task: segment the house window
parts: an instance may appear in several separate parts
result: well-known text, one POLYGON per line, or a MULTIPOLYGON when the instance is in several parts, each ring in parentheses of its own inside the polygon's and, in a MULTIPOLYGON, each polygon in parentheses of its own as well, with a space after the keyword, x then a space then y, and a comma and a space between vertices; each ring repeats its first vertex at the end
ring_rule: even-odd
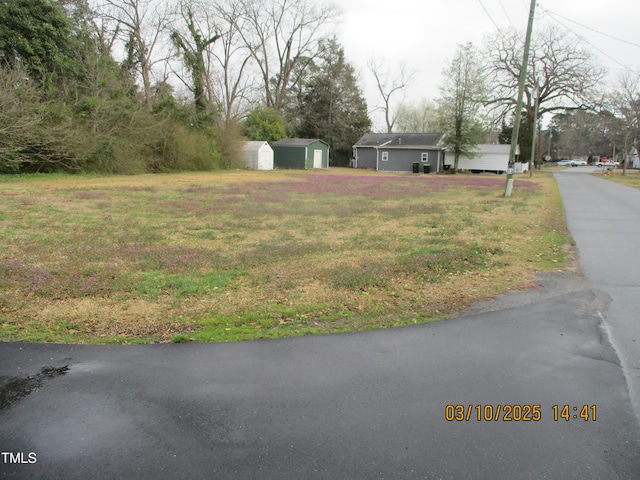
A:
POLYGON ((382 152, 382 156, 381 160, 384 161, 388 161, 388 151, 384 151, 382 152))
POLYGON ((429 162, 428 161, 428 152, 423 152, 421 156, 421 161, 425 163, 429 162))

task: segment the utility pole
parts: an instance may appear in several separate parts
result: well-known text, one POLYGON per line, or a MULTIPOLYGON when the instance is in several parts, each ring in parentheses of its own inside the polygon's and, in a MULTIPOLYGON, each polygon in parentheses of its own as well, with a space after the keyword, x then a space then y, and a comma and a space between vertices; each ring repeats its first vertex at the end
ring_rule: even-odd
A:
POLYGON ((628 158, 628 154, 629 150, 628 143, 629 132, 628 127, 625 133, 624 154, 624 158, 623 171, 622 175, 626 177, 627 170, 628 158))
POLYGON ((519 90, 517 99, 513 131, 512 134, 507 179, 504 196, 510 197, 513 186, 513 167, 518 141, 519 131, 522 113, 522 107, 527 71, 529 55, 536 1, 531 0, 523 57, 523 61, 520 73, 519 84, 519 90))
POLYGON ((536 88, 534 92, 534 113, 533 132, 532 141, 531 156, 529 162, 529 176, 532 177, 535 158, 536 149, 537 131, 538 115, 539 107, 539 101, 540 89, 536 80, 536 88))

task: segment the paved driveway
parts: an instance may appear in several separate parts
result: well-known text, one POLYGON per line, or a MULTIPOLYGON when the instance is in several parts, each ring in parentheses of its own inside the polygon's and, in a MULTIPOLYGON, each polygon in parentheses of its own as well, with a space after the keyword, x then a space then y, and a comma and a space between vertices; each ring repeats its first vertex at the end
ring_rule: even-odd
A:
MULTIPOLYGON (((425 478, 529 479, 540 478, 619 479, 640 478, 640 429, 631 404, 627 380, 619 361, 624 349, 608 340, 619 332, 610 314, 617 309, 615 297, 591 286, 583 276, 565 272, 540 277, 537 289, 513 293, 481 305, 460 318, 431 324, 369 332, 238 343, 125 346, 0 345, 0 374, 2 381, 0 420, 0 471, 3 478, 188 479, 392 479, 425 478)), ((568 201, 567 209, 571 224, 571 207, 588 176, 558 177, 568 201)), ((590 252, 577 237, 579 250, 589 257, 590 252)), ((585 272, 590 273, 589 263, 583 258, 585 272)))

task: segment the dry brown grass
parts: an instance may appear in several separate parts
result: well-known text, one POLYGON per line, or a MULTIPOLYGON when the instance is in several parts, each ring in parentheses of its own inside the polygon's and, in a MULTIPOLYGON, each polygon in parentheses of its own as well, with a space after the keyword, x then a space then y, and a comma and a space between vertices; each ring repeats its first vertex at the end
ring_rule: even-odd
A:
POLYGON ((162 341, 170 339, 229 340, 384 327, 445 318, 474 302, 532 282, 534 271, 563 267, 567 235, 555 181, 544 173, 517 181, 513 197, 503 199, 504 178, 466 175, 450 176, 391 174, 345 169, 322 171, 233 172, 123 177, 70 177, 38 178, 0 183, 3 208, 0 255, 0 335, 3 340, 94 342, 162 341))
POLYGON ((620 169, 615 169, 608 172, 602 169, 598 170, 595 175, 612 181, 636 188, 640 188, 640 170, 634 169, 627 169, 626 174, 623 169, 619 168, 620 169))

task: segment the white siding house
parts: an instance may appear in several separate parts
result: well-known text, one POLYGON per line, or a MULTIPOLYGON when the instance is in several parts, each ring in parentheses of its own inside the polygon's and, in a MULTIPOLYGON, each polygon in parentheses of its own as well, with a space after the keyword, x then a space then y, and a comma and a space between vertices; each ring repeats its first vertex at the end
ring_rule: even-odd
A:
POLYGON ((640 162, 638 153, 637 148, 633 147, 630 152, 629 157, 628 164, 631 168, 638 169, 640 168, 640 162))
POLYGON ((274 152, 270 145, 264 141, 247 141, 243 147, 243 160, 246 168, 256 170, 273 170, 274 166, 274 152))
MULTIPOLYGON (((481 144, 477 146, 477 155, 472 158, 460 156, 458 168, 461 170, 469 170, 473 172, 482 172, 505 173, 508 169, 510 145, 506 144, 481 144)), ((520 173, 528 171, 528 163, 516 164, 515 169, 516 173, 520 173)), ((445 165, 453 168, 454 158, 452 154, 448 153, 445 159, 445 165)), ((515 153, 519 155, 519 148, 515 153)))

